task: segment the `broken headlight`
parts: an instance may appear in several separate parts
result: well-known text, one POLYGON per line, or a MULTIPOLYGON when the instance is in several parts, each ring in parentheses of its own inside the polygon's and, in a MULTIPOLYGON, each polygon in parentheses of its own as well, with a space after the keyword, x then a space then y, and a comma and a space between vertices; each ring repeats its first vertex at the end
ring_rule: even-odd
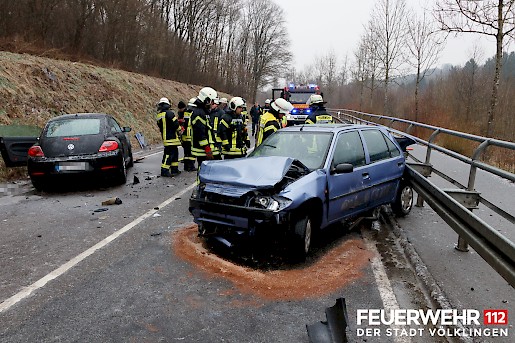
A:
POLYGON ((287 198, 279 196, 256 196, 250 204, 254 207, 262 208, 270 210, 275 211, 281 210, 289 205, 292 201, 287 198))

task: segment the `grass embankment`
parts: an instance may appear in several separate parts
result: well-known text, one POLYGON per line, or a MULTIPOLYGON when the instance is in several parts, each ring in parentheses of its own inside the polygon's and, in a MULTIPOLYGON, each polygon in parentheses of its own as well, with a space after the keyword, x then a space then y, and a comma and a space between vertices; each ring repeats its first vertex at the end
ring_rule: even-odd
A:
MULTIPOLYGON (((155 120, 155 104, 160 97, 169 97, 174 109, 179 100, 187 101, 197 95, 202 86, 181 83, 115 69, 110 69, 88 64, 52 59, 25 54, 17 54, 0 50, 0 125, 27 125, 43 127, 48 119, 61 114, 89 112, 112 114, 122 126, 132 126, 131 137, 133 148, 138 149, 139 145, 134 137, 134 133, 143 132, 147 144, 157 144, 161 142, 155 120)), ((24 176, 27 172, 22 168, 6 169, 2 158, 0 161, 0 181, 24 176)))

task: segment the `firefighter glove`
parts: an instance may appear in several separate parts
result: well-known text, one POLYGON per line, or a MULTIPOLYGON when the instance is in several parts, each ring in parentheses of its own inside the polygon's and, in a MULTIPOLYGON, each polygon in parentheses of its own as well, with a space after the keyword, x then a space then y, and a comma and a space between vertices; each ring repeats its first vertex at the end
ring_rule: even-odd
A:
POLYGON ((206 154, 206 158, 209 160, 213 159, 213 154, 211 149, 209 145, 206 145, 204 149, 206 154))

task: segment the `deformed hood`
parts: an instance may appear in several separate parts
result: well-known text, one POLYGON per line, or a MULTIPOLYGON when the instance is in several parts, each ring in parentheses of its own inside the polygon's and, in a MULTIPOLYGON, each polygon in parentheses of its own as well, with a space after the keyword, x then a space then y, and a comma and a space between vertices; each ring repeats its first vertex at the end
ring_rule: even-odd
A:
POLYGON ((286 175, 294 160, 292 157, 272 156, 266 157, 253 157, 219 161, 208 161, 202 164, 199 175, 200 182, 207 184, 216 183, 251 189, 266 188, 274 187, 286 175))

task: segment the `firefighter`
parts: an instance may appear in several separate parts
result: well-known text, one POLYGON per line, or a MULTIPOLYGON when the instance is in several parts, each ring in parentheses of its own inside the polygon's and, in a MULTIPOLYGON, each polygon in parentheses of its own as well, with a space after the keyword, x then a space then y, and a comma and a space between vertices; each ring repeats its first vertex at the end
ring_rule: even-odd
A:
POLYGON ((266 99, 265 102, 265 104, 262 110, 262 113, 268 112, 270 109, 270 105, 271 101, 270 99, 266 99))
POLYGON ((219 107, 220 102, 218 98, 213 100, 213 101, 210 107, 209 114, 209 119, 211 130, 212 128, 214 143, 214 148, 213 153, 214 159, 222 159, 222 153, 221 155, 222 147, 222 141, 218 135, 218 129, 221 118, 225 111, 221 110, 219 107))
POLYGON ((257 132, 257 128, 259 128, 259 125, 260 117, 262 113, 262 111, 258 103, 256 102, 252 107, 250 110, 250 113, 252 121, 252 136, 255 136, 256 132, 257 132))
POLYGON ((161 133, 164 149, 161 168, 161 176, 168 177, 172 177, 180 174, 178 167, 178 147, 180 144, 179 135, 180 129, 178 120, 174 113, 170 108, 170 101, 164 97, 159 100, 157 107, 157 114, 156 116, 157 124, 161 133))
POLYGON ((256 141, 256 146, 260 145, 266 138, 278 130, 282 128, 282 118, 288 114, 293 109, 293 105, 289 102, 282 98, 279 98, 272 102, 270 106, 270 110, 262 115, 260 123, 260 127, 256 141))
POLYGON ((320 124, 333 123, 333 119, 331 115, 327 111, 324 105, 325 103, 323 99, 322 95, 316 94, 311 94, 306 104, 310 107, 311 112, 305 122, 307 124, 320 124))
POLYGON ((214 149, 214 137, 209 120, 209 112, 214 101, 217 97, 217 93, 212 87, 205 87, 200 90, 198 95, 193 103, 194 106, 190 119, 192 135, 191 139, 192 143, 192 155, 197 159, 198 167, 199 169, 203 161, 213 159, 216 152, 214 149))
POLYGON ((227 107, 227 102, 228 102, 227 98, 223 97, 221 99, 220 97, 219 103, 220 101, 219 107, 222 111, 227 112, 228 108, 227 107))
POLYGON ((184 171, 195 171, 195 157, 192 156, 191 151, 191 131, 190 118, 193 110, 194 104, 193 104, 196 98, 191 98, 187 106, 181 101, 178 106, 179 109, 178 114, 179 118, 179 122, 182 127, 181 143, 183 148, 184 154, 184 171), (184 108, 181 107, 184 106, 184 108))
POLYGON ((248 137, 247 127, 245 125, 242 113, 245 103, 241 97, 234 97, 229 101, 228 108, 228 112, 223 115, 218 128, 218 136, 222 139, 222 143, 224 159, 232 159, 246 156, 247 150, 250 146, 250 141, 248 137))

